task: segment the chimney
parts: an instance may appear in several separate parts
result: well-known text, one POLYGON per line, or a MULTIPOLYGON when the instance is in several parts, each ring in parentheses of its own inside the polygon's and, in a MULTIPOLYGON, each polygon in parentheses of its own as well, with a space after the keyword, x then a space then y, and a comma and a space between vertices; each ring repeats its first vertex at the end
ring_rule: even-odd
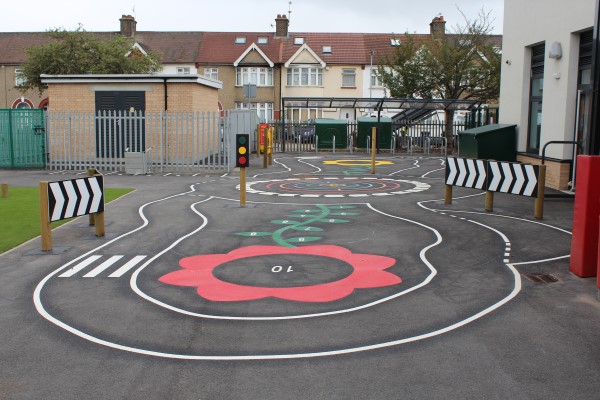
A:
POLYGON ((130 15, 122 15, 122 18, 120 18, 120 34, 126 37, 132 37, 135 35, 137 22, 136 22, 134 17, 130 15))
POLYGON ((275 18, 276 24, 276 28, 275 37, 287 37, 288 33, 289 21, 285 14, 284 15, 280 15, 278 14, 276 20, 275 18))
POLYGON ((442 16, 438 16, 440 17, 435 17, 430 24, 430 34, 433 36, 445 35, 445 27, 446 21, 444 21, 444 17, 442 16))

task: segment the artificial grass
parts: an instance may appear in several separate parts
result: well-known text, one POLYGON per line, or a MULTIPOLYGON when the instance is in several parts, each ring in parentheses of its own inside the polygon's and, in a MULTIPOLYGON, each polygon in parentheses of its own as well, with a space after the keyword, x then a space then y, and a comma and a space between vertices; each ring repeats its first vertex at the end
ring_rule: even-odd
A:
MULTIPOLYGON (((40 235, 40 219, 39 196, 39 188, 35 187, 10 187, 8 197, 4 198, 0 197, 0 254, 40 235)), ((104 188, 105 204, 132 191, 134 189, 124 189, 104 188)), ((69 221, 69 220, 56 221, 52 223, 50 227, 54 228, 69 221)))

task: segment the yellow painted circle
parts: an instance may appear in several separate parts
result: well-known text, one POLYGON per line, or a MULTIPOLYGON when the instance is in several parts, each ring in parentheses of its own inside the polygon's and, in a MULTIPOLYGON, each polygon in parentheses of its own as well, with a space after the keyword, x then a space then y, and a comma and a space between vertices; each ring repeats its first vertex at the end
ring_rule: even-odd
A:
MULTIPOLYGON (((372 160, 360 159, 350 159, 346 160, 336 160, 324 161, 323 163, 327 165, 353 166, 369 166, 372 164, 372 160)), ((375 160, 375 166, 386 165, 391 165, 395 164, 391 161, 375 160)))
POLYGON ((240 155, 241 154, 246 154, 247 151, 245 147, 240 147, 238 151, 240 155))

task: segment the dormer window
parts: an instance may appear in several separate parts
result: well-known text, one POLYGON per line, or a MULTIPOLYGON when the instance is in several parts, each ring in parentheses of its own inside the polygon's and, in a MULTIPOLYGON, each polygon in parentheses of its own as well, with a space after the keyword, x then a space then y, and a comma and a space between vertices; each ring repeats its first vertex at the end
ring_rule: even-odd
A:
POLYGON ((239 36, 235 38, 235 44, 245 44, 246 42, 246 37, 244 36, 239 36))
POLYGON ((323 54, 332 54, 332 46, 323 46, 322 49, 323 54))
POLYGON ((391 46, 400 46, 401 44, 401 43, 400 39, 395 38, 391 38, 390 41, 391 46))
POLYGON ((300 45, 304 44, 304 37, 295 37, 294 40, 294 45, 300 45))

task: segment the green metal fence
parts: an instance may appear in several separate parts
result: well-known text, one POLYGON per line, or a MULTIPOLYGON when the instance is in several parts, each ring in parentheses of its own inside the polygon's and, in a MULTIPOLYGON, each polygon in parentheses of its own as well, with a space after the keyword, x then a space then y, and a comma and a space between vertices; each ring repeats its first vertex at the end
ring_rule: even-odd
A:
POLYGON ((45 168, 46 164, 46 140, 44 110, 40 109, 0 109, 0 168, 7 168, 11 169, 24 168, 45 168))

